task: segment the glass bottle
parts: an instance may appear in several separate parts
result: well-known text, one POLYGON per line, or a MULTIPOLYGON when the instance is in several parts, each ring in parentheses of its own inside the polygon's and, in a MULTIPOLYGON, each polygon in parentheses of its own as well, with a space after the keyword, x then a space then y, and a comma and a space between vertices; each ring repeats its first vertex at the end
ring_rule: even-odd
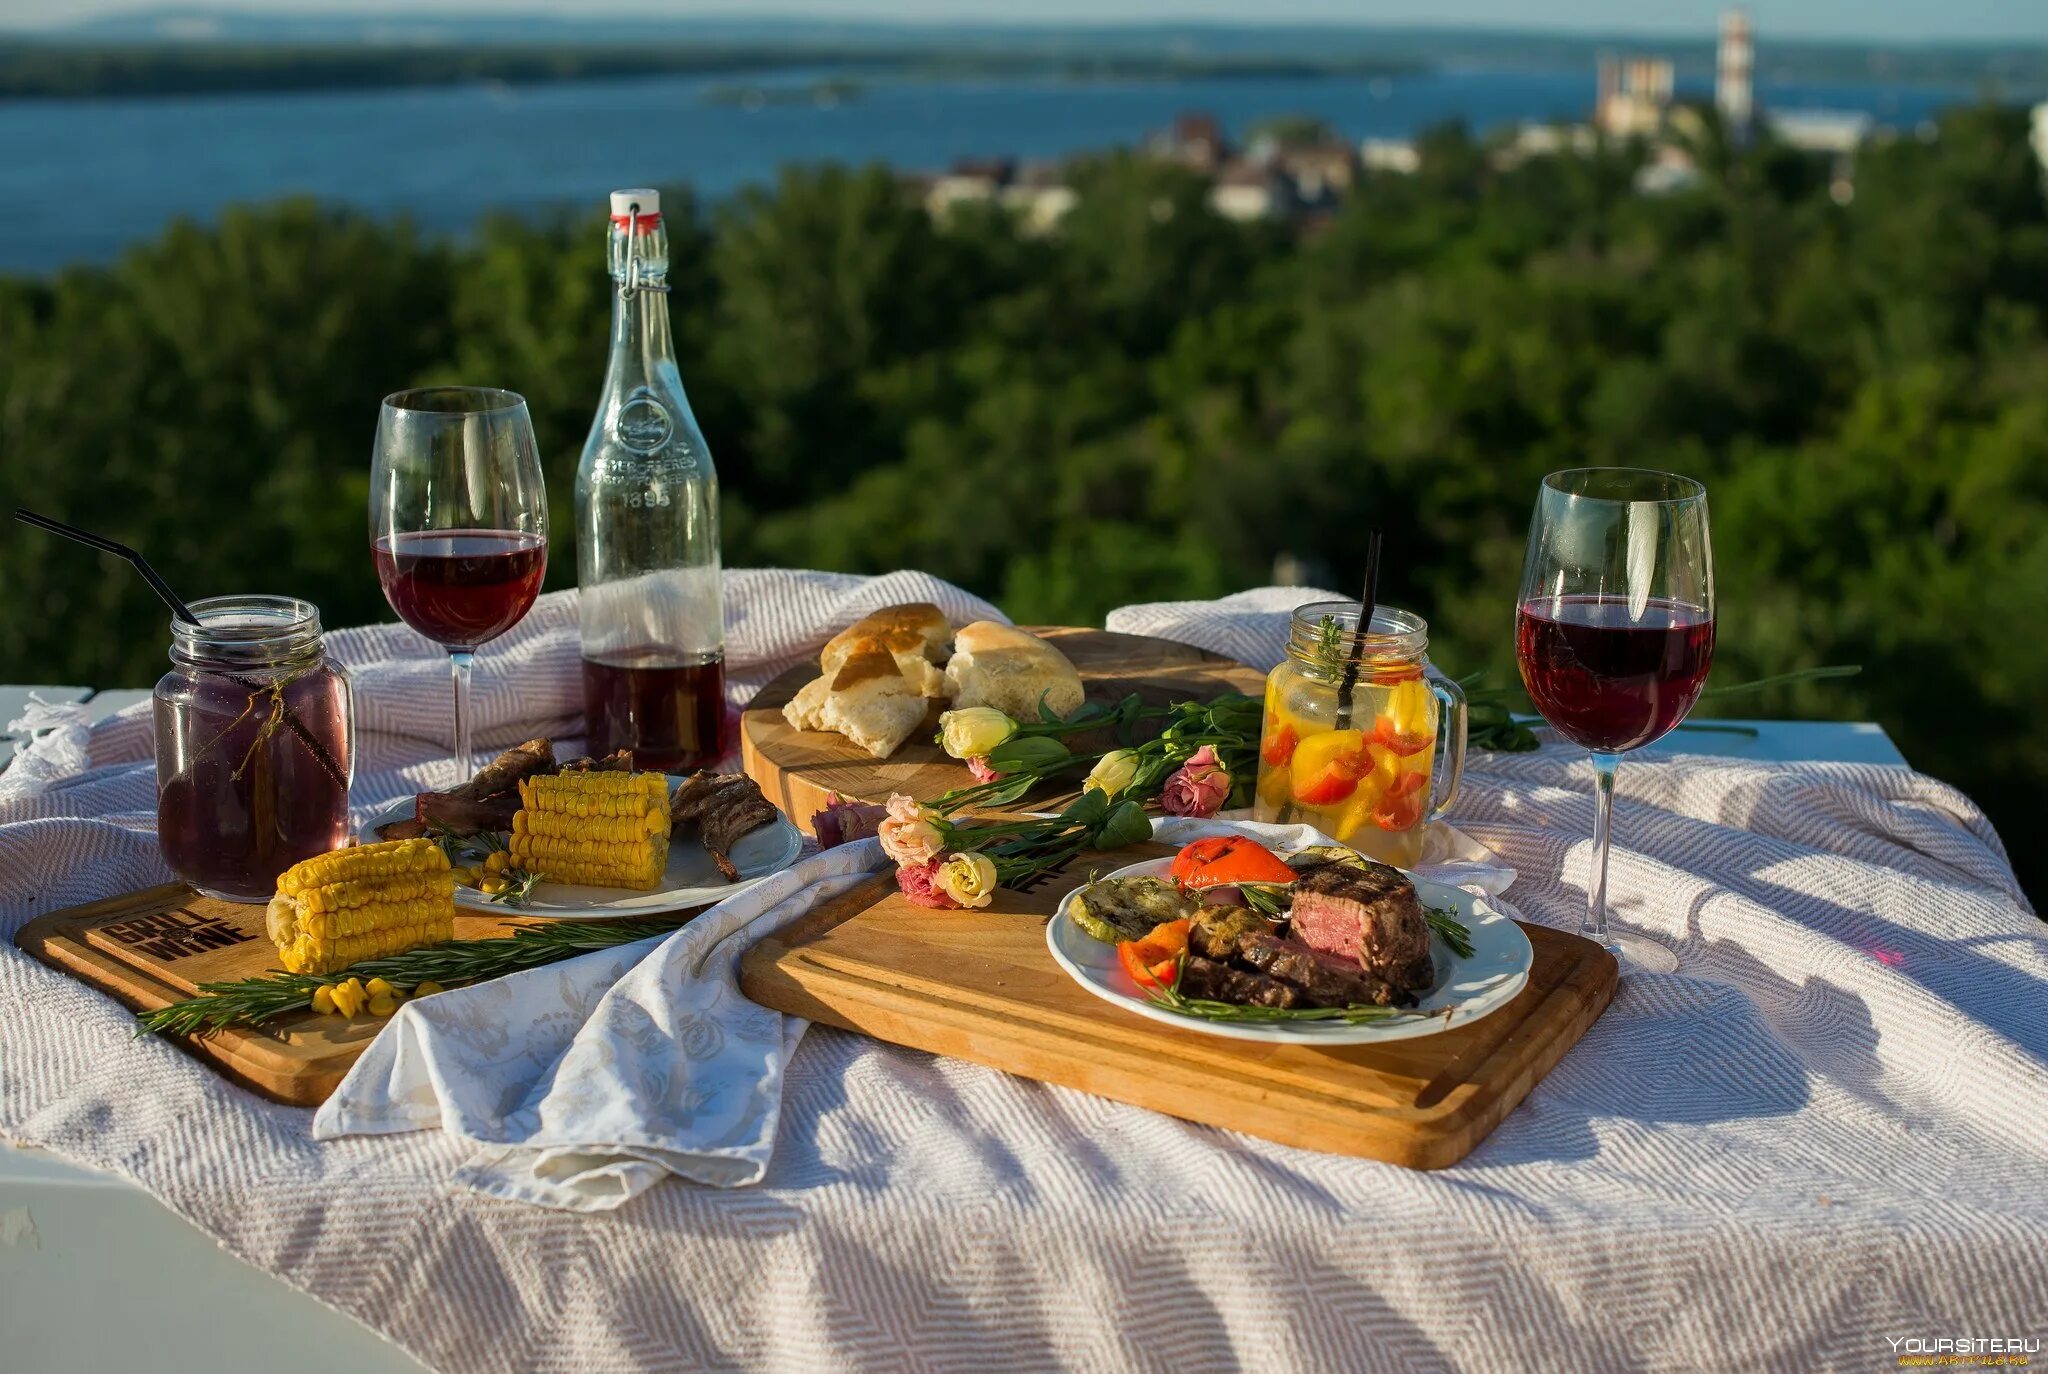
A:
POLYGON ((1363 636, 1357 635, 1360 606, 1356 601, 1305 604, 1293 613, 1287 656, 1268 676, 1255 814, 1259 821, 1311 824, 1328 836, 1382 862, 1410 868, 1421 859, 1427 824, 1441 817, 1455 800, 1465 758, 1467 705, 1457 684, 1430 671, 1426 662, 1427 624, 1411 612, 1380 606, 1363 636))
POLYGON ((575 488, 583 677, 589 751, 596 757, 627 748, 640 769, 676 772, 707 766, 723 755, 723 626, 717 478, 676 368, 667 301, 668 242, 656 191, 640 189, 612 193, 607 256, 615 290, 609 358, 602 396, 579 465, 575 488))
POLYGON ((153 695, 160 848, 167 863, 180 878, 210 896, 244 903, 268 901, 282 872, 301 860, 342 847, 349 839, 348 791, 353 759, 348 673, 325 656, 318 608, 300 599, 254 595, 207 598, 190 603, 198 622, 172 621, 171 670, 157 684, 153 695))

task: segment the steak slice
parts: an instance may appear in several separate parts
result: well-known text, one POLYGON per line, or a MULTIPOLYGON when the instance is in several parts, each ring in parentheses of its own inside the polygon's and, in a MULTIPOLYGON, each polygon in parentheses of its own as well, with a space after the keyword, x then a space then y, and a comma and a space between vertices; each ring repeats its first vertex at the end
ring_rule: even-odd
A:
POLYGON ((730 850, 742 837, 774 821, 779 815, 778 809, 767 800, 752 780, 748 778, 746 789, 728 788, 717 794, 699 822, 703 843, 722 873, 730 881, 737 882, 742 875, 730 857, 730 850))
POLYGON ((1261 933, 1241 940, 1236 952, 1238 960, 1265 974, 1298 988, 1308 1006, 1341 1007, 1356 1005, 1401 1006, 1414 1001, 1412 993, 1394 987, 1360 968, 1355 961, 1322 952, 1298 941, 1261 933))
POLYGON ((1244 1005, 1290 1008, 1303 1004, 1300 993, 1288 984, 1263 974, 1231 967, 1191 953, 1184 959, 1177 988, 1186 997, 1244 1005))
MULTIPOLYGON (((476 773, 469 782, 453 789, 445 795, 464 798, 481 799, 514 792, 519 781, 527 777, 558 771, 551 742, 543 738, 526 741, 504 752, 476 773)), ((420 820, 428 819, 422 810, 420 820)))
POLYGON ((1269 936, 1272 931, 1272 924, 1247 908, 1228 906, 1202 906, 1191 916, 1190 947, 1198 954, 1217 961, 1228 961, 1238 953, 1242 941, 1251 936, 1269 936))
POLYGON ((1400 992, 1422 992, 1434 983, 1429 930, 1412 883, 1397 868, 1365 860, 1361 864, 1329 863, 1307 870, 1295 884, 1291 916, 1291 934, 1310 948, 1355 962, 1358 967, 1400 992))
POLYGON ((561 772, 635 772, 633 757, 629 750, 621 749, 599 759, 584 756, 562 765, 561 772))
POLYGON ((697 824, 705 848, 728 881, 738 881, 741 875, 729 856, 731 848, 741 837, 773 821, 781 813, 765 797, 757 784, 743 773, 720 775, 702 769, 685 780, 671 800, 671 819, 677 826, 697 824))
POLYGON ((429 832, 437 827, 457 834, 472 834, 484 831, 510 831, 513 827, 514 817, 521 805, 519 796, 513 792, 502 792, 488 797, 474 798, 452 793, 420 793, 415 799, 415 818, 429 832))

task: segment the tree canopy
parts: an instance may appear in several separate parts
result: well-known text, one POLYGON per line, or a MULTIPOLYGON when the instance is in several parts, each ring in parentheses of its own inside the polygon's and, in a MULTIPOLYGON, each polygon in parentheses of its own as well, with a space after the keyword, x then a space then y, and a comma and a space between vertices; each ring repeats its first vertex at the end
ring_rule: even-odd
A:
MULTIPOLYGON (((2048 386, 2048 212, 2022 111, 1987 105, 1951 111, 1934 133, 1865 148, 1847 205, 1830 197, 1828 168, 1780 146, 1702 148, 1703 185, 1662 198, 1629 189, 1641 154, 1624 147, 1505 165, 1459 127, 1430 132, 1418 174, 1367 173, 1332 219, 1308 235, 1218 219, 1194 173, 1125 154, 1077 170, 1078 205, 1056 234, 1036 236, 996 209, 932 221, 885 169, 801 168, 708 213, 672 191, 673 303, 683 373, 725 483, 728 563, 927 570, 997 598, 1020 621, 1090 623, 1130 600, 1211 596, 1271 580, 1277 559, 1348 588, 1370 526, 1387 530, 1384 596, 1428 616, 1439 663, 1512 682, 1512 608, 1531 499, 1544 472, 1595 463, 1675 468, 1708 484, 1718 545, 1720 682, 1838 661, 1864 664, 1862 677, 1745 701, 1744 712, 1876 718, 1919 766, 1969 789, 2013 832, 2048 775, 2048 727, 2034 709, 2048 663, 2048 386)), ((459 245, 335 210, 286 202, 175 227, 110 267, 0 283, 0 451, 16 500, 139 543, 188 596, 252 590, 305 594, 337 625, 387 617, 369 562, 363 496, 379 397, 426 380, 502 384, 530 398, 556 503, 565 503, 602 372, 608 301, 598 222, 492 220, 459 245)), ((144 683, 163 667, 164 614, 126 570, 23 532, 0 542, 0 679, 144 683)), ((572 521, 558 517, 550 584, 573 582, 572 521)))

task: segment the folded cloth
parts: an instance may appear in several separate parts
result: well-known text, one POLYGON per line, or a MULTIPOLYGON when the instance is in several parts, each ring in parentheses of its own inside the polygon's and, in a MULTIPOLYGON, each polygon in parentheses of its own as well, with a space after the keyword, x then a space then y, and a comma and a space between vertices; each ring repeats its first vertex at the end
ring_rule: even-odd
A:
MULTIPOLYGON (((737 983, 741 958, 754 944, 888 864, 872 838, 821 853, 708 910, 673 935, 600 952, 409 1003, 374 1041, 315 1117, 312 1134, 321 1140, 439 1128, 478 1148, 456 1171, 457 1182, 490 1195, 578 1212, 617 1208, 670 1174, 716 1187, 755 1184, 767 1169, 780 1116, 782 1074, 808 1023, 747 1001, 737 983)), ((1168 818, 1155 822, 1155 839, 1177 845, 1210 835, 1247 832, 1282 850, 1330 842, 1312 827, 1263 825, 1214 819, 1168 818)), ((1440 866, 1441 880, 1495 881, 1493 869, 1454 862, 1440 866)))
POLYGON ((713 907, 675 933, 406 1003, 316 1114, 312 1134, 321 1139, 438 1127, 482 1148, 459 1169, 457 1179, 483 1193, 584 1212, 614 1208, 669 1174, 723 1187, 757 1182, 767 1167, 779 1114, 781 1074, 807 1023, 758 1007, 738 990, 739 959, 754 942, 851 887, 884 863, 878 841, 868 840, 817 855, 713 907))

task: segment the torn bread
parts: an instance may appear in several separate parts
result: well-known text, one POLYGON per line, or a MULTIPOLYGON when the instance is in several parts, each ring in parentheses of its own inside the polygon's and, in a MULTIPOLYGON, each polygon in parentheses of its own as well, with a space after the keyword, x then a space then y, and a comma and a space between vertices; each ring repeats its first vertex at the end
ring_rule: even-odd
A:
POLYGON ((946 684, 938 665, 947 655, 952 630, 942 611, 926 602, 886 607, 862 619, 827 642, 821 654, 821 674, 805 685, 784 707, 784 716, 795 729, 839 732, 877 758, 887 757, 927 720, 927 698, 943 696, 946 684))
POLYGON ((1079 674, 1064 654, 1043 639, 1011 626, 980 620, 958 630, 954 640, 955 649, 944 673, 956 709, 986 705, 1022 721, 1037 721, 1041 703, 1062 717, 1080 707, 1085 693, 1079 674))
POLYGON ((819 728, 837 732, 878 759, 887 757, 926 722, 929 704, 922 691, 899 671, 895 657, 883 648, 872 646, 858 649, 843 660, 823 694, 818 712, 819 728))
POLYGON ((925 696, 943 695, 943 679, 937 665, 945 662, 953 629, 942 611, 930 603, 909 603, 884 608, 868 615, 826 643, 820 657, 821 675, 832 677, 856 651, 878 647, 891 655, 901 673, 925 696))

